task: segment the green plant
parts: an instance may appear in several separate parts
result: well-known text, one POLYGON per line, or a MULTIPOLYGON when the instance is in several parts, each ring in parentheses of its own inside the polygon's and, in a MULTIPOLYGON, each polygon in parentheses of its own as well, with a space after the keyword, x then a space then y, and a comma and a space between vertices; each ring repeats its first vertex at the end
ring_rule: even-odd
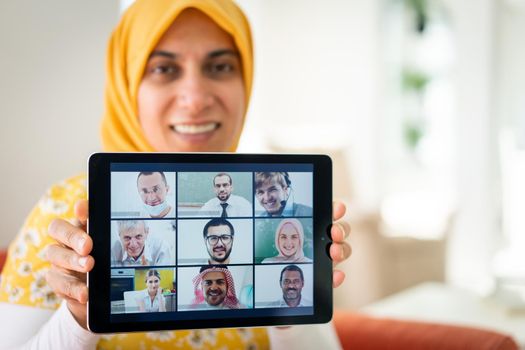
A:
POLYGON ((406 68, 401 72, 401 81, 404 91, 422 92, 425 88, 428 83, 429 83, 430 79, 427 75, 420 71, 415 70, 406 68))
POLYGON ((403 129, 404 139, 408 147, 412 150, 416 149, 420 141, 424 135, 424 126, 422 122, 412 121, 406 121, 403 129))
POLYGON ((414 18, 415 31, 421 34, 426 30, 428 19, 428 0, 404 0, 405 5, 413 12, 414 18))

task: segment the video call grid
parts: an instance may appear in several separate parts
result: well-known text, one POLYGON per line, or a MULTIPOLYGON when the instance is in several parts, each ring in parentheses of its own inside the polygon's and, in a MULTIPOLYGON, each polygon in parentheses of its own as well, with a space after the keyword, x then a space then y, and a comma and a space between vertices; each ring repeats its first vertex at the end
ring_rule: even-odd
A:
MULTIPOLYGON (((137 217, 119 218, 112 218, 111 221, 140 219, 146 221, 158 221, 162 220, 171 221, 175 221, 175 263, 174 265, 151 265, 147 267, 141 266, 122 266, 116 267, 112 266, 111 270, 130 269, 150 269, 154 268, 159 269, 173 268, 174 272, 175 288, 178 292, 179 289, 178 269, 185 268, 194 268, 204 266, 201 264, 180 264, 178 250, 180 249, 179 242, 179 223, 188 220, 211 220, 214 216, 203 216, 181 217, 180 213, 179 198, 180 193, 179 172, 175 172, 175 209, 176 214, 174 218, 141 218, 137 217)), ((270 262, 264 263, 255 261, 256 251, 256 229, 255 225, 257 220, 282 220, 284 217, 275 218, 255 216, 256 199, 254 194, 251 204, 251 216, 237 216, 227 217, 227 220, 237 220, 235 219, 251 220, 252 228, 252 263, 228 263, 227 266, 247 266, 251 267, 252 275, 252 282, 254 287, 256 282, 256 271, 255 266, 289 265, 288 263, 276 262, 270 262)), ((253 287, 252 300, 252 308, 256 308, 255 302, 257 288, 253 287)), ((313 219, 313 215, 306 216, 304 215, 299 215, 295 216, 286 216, 286 218, 308 218, 313 219)), ((255 181, 255 172, 250 172, 252 177, 251 185, 252 185, 251 193, 254 193, 253 188, 255 181)), ((312 261, 308 262, 294 262, 293 265, 313 265, 312 261)), ((175 312, 178 311, 179 304, 177 302, 175 312)), ((313 281, 313 270, 311 277, 313 281)))

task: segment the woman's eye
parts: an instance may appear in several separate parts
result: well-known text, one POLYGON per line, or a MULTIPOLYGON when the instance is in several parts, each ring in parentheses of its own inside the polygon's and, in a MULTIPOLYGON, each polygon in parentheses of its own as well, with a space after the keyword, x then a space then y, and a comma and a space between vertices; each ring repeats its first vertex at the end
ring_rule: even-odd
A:
POLYGON ((180 67, 176 64, 169 62, 150 62, 147 69, 145 78, 153 82, 162 83, 166 82, 170 82, 178 78, 181 74, 180 67))
POLYGON ((223 63, 221 64, 217 64, 212 66, 212 69, 217 72, 229 72, 233 70, 233 66, 229 64, 223 63))
POLYGON ((228 62, 223 62, 219 63, 211 63, 205 66, 205 70, 210 76, 215 77, 225 77, 230 76, 236 73, 236 69, 235 65, 228 62))
POLYGON ((170 65, 159 65, 152 68, 151 72, 157 74, 168 74, 172 75, 177 73, 178 70, 176 66, 170 65))

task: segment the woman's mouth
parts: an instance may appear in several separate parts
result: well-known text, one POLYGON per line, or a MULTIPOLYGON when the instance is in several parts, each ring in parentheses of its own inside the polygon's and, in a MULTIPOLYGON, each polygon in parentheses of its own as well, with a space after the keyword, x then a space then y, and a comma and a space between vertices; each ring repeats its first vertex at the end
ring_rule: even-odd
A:
POLYGON ((214 131, 220 127, 220 123, 214 122, 198 124, 178 124, 170 125, 171 130, 180 134, 187 135, 196 135, 208 133, 214 131))

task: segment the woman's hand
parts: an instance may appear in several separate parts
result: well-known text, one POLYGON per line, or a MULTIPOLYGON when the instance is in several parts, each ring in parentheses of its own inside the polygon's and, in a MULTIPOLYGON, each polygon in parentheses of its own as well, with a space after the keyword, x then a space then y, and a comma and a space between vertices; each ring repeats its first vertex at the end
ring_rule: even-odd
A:
MULTIPOLYGON (((340 219, 344 216, 347 207, 341 202, 335 201, 333 204, 333 216, 334 222, 331 229, 332 244, 330 248, 330 256, 334 262, 334 266, 350 257, 351 253, 351 247, 345 240, 350 233, 351 229, 349 223, 340 219)), ((341 285, 345 278, 345 274, 340 270, 334 269, 333 274, 333 287, 335 288, 341 285)))
POLYGON ((93 242, 90 236, 86 232, 86 224, 88 216, 88 200, 80 200, 75 204, 74 213, 80 225, 76 226, 62 219, 54 219, 48 227, 49 235, 55 239, 58 243, 48 246, 46 254, 48 259, 52 265, 46 276, 46 280, 56 294, 66 300, 69 309, 76 320, 83 328, 87 329, 87 312, 86 305, 88 298, 88 289, 86 283, 86 272, 90 271, 94 265, 94 258, 89 255, 93 247, 93 242))

